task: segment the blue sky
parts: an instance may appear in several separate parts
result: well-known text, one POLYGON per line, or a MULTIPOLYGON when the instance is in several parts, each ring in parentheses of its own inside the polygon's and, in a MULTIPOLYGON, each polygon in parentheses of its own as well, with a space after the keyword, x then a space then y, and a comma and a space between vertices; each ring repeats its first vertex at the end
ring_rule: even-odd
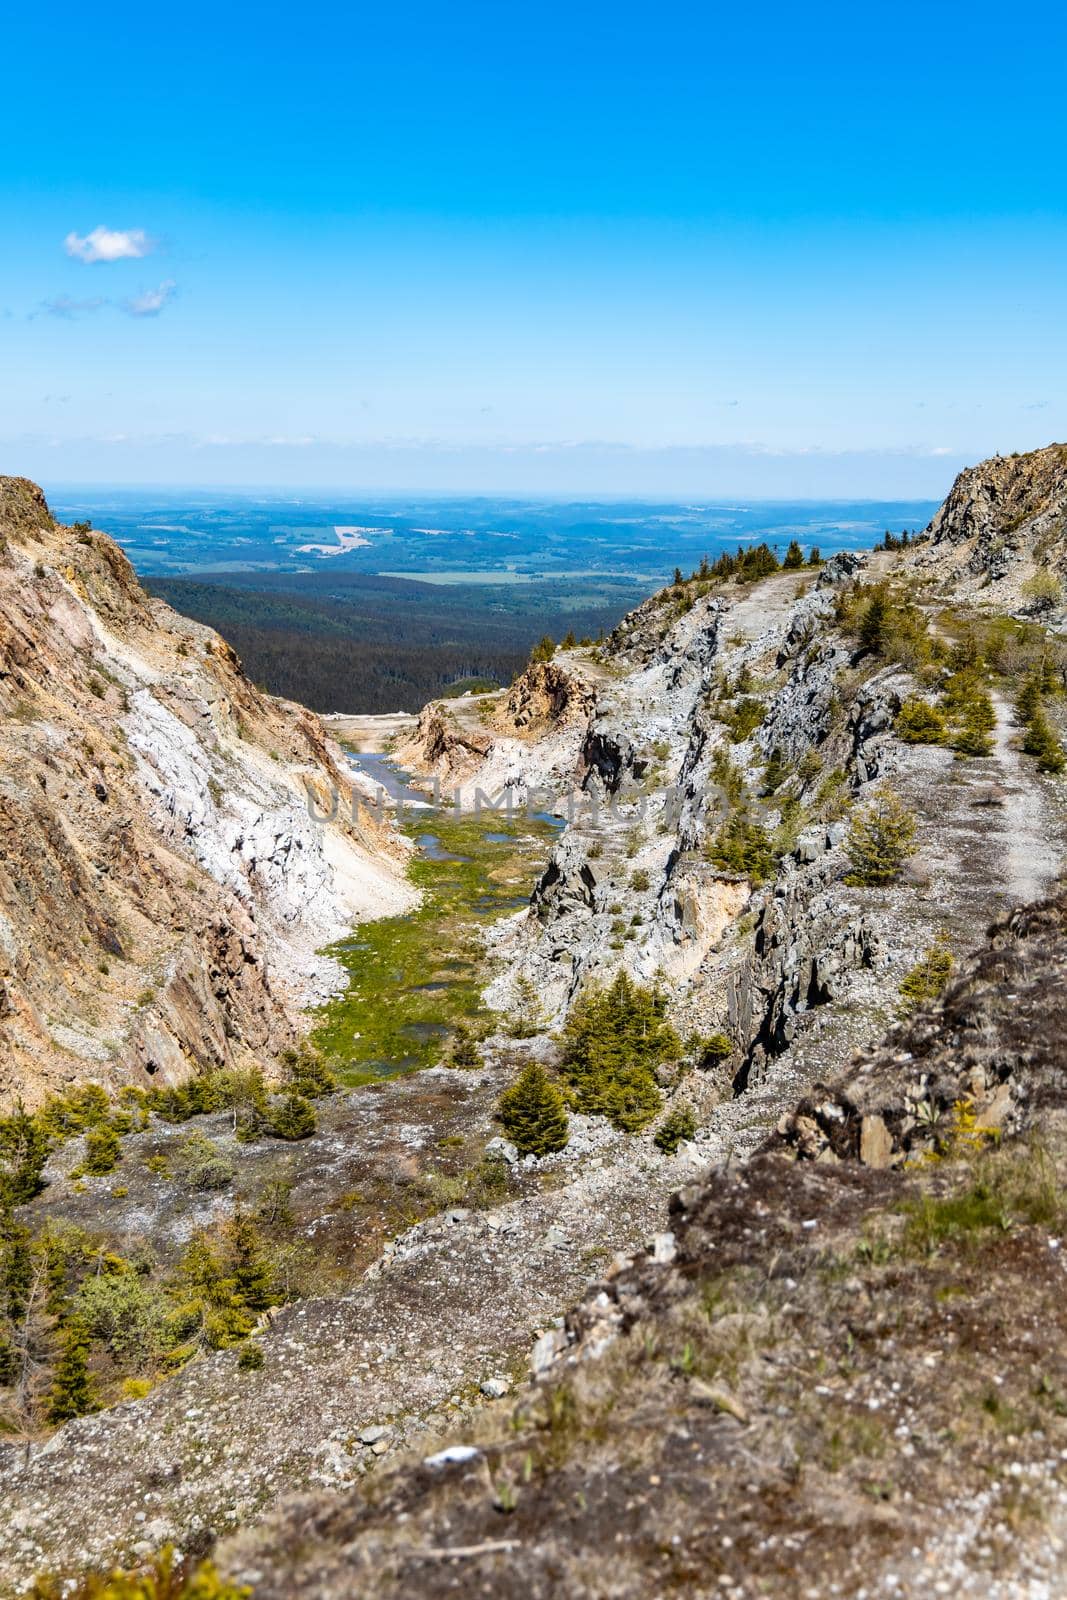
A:
POLYGON ((25 7, 4 25, 7 71, 0 106, 0 183, 6 224, 0 262, 0 468, 60 481, 232 483, 608 494, 941 494, 963 462, 1067 436, 1067 147, 1062 84, 1067 22, 1053 5, 750 6, 589 4, 360 6, 185 5, 177 12, 120 4, 25 7))

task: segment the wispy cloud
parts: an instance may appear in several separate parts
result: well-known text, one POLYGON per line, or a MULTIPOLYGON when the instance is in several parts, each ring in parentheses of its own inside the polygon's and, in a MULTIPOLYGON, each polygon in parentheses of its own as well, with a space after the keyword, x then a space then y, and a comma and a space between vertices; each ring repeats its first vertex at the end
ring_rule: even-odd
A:
POLYGON ((39 308, 39 313, 67 320, 71 320, 84 315, 95 313, 108 303, 103 297, 79 299, 64 294, 42 302, 39 308))
POLYGON ((155 246, 143 229, 113 230, 101 225, 82 237, 72 230, 63 241, 67 255, 88 264, 113 262, 126 259, 139 259, 149 254, 155 246))
POLYGON ((155 288, 144 290, 137 295, 124 299, 121 303, 121 309, 130 316, 139 317, 157 316, 174 296, 177 287, 173 280, 165 280, 155 288))

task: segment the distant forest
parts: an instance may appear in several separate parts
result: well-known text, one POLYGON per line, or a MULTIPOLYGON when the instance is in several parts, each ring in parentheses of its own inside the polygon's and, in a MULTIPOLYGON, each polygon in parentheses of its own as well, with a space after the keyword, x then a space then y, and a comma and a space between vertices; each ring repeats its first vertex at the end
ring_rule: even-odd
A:
POLYGON ((505 585, 439 585, 355 573, 263 575, 227 573, 225 583, 176 578, 148 578, 145 587, 183 614, 216 628, 234 648, 253 682, 323 712, 373 713, 420 709, 425 702, 473 679, 507 684, 525 664, 534 645, 547 633, 558 640, 571 630, 579 637, 598 637, 643 597, 643 589, 626 580, 604 579, 505 585))

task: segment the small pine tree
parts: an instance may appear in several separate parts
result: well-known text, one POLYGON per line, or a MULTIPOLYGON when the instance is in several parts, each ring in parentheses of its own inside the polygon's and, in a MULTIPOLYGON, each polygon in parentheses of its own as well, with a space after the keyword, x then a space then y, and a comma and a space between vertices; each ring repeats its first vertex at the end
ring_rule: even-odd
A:
POLYGON ((702 1069, 708 1069, 729 1058, 733 1051, 733 1044, 729 1037, 720 1031, 702 1039, 698 1037, 695 1042, 695 1050, 698 1060, 698 1066, 702 1069))
POLYGON ((1017 718, 1025 726, 1041 709, 1042 682, 1040 674, 1034 674, 1027 678, 1017 697, 1015 707, 1017 718))
POLYGON ((844 881, 852 885, 867 886, 882 886, 895 882, 907 858, 914 853, 916 820, 903 801, 884 783, 875 792, 868 804, 853 814, 845 848, 853 869, 844 881))
POLYGON ((317 1125, 316 1114, 312 1103, 301 1094, 293 1092, 286 1095, 272 1108, 270 1116, 270 1131, 275 1137, 288 1141, 299 1141, 310 1137, 315 1133, 317 1125))
POLYGON ((84 1173, 96 1176, 105 1175, 113 1171, 119 1160, 121 1153, 121 1145, 119 1137, 114 1128, 108 1124, 88 1129, 85 1138, 85 1155, 81 1169, 84 1173))
POLYGON ((675 1154, 682 1142, 691 1138, 696 1131, 697 1121, 693 1108, 687 1104, 682 1104, 671 1109, 654 1135, 654 1143, 663 1153, 671 1155, 675 1154))
POLYGON ((450 1062, 453 1067, 463 1070, 475 1070, 482 1066, 482 1057, 476 1041, 468 1027, 461 1022, 454 1027, 450 1055, 450 1062))
POLYGON ((11 1114, 0 1119, 0 1211, 7 1205, 14 1207, 25 1203, 35 1197, 44 1187, 43 1171, 51 1148, 51 1141, 39 1118, 29 1114, 20 1103, 11 1114))
POLYGON ((604 1099, 606 1113, 613 1126, 625 1132, 637 1133, 654 1119, 662 1104, 660 1091, 648 1066, 641 1063, 633 1063, 617 1071, 606 1088, 604 1099))
POLYGON ((939 744, 944 742, 947 732, 945 717, 940 710, 919 697, 910 697, 903 702, 894 724, 896 734, 902 741, 912 744, 939 744))
POLYGON ((18 1371, 19 1364, 18 1357, 14 1344, 4 1329, 0 1326, 0 1389, 14 1384, 18 1371))
POLYGON ((858 628, 858 640, 862 649, 871 653, 880 654, 884 648, 889 618, 889 603, 884 593, 880 589, 875 591, 866 605, 861 615, 858 628))
POLYGON ((793 539, 789 545, 783 563, 783 570, 795 570, 803 567, 804 561, 803 554, 797 540, 793 539))
POLYGON ((527 1038, 538 1034, 544 1026, 543 1010, 537 988, 527 974, 521 974, 517 980, 515 988, 516 1006, 512 1019, 509 1024, 509 1032, 513 1038, 527 1038))
POLYGON ((261 1239, 254 1222, 248 1214, 238 1210, 226 1229, 229 1275, 233 1281, 235 1297, 242 1306, 253 1312, 261 1312, 276 1301, 273 1272, 263 1253, 261 1239))
POLYGON ((525 1067, 513 1086, 500 1097, 497 1114, 508 1136, 520 1153, 541 1156, 564 1148, 568 1140, 568 1120, 562 1096, 539 1063, 533 1062, 525 1067))
POLYGON ((925 950, 919 962, 910 969, 901 983, 899 992, 910 1009, 928 1001, 937 998, 943 991, 951 975, 954 964, 951 949, 943 937, 939 938, 925 950))
POLYGON ((808 558, 808 566, 814 568, 822 565, 822 557, 818 546, 813 546, 808 558))
POLYGON ((339 1081, 334 1073, 326 1064, 317 1050, 310 1046, 304 1041, 298 1050, 287 1050, 281 1055, 286 1086, 311 1100, 328 1096, 337 1091, 339 1081))
POLYGON ((48 1406, 49 1420, 57 1424, 87 1414, 98 1409, 88 1367, 90 1336, 84 1325, 72 1320, 63 1328, 60 1353, 54 1371, 48 1406))
POLYGON ((1038 710, 1028 723, 1022 747, 1026 753, 1035 756, 1040 771, 1057 774, 1063 771, 1067 761, 1061 741, 1042 711, 1038 710))
POLYGON ((3 1244, 0 1250, 0 1315, 5 1315, 12 1325, 20 1323, 25 1313, 34 1277, 34 1244, 29 1229, 8 1219, 4 1232, 3 1244))
POLYGON ((761 823, 740 811, 732 814, 717 831, 707 848, 708 860, 722 871, 736 873, 747 877, 757 886, 771 876, 774 870, 774 854, 771 842, 766 830, 761 823))

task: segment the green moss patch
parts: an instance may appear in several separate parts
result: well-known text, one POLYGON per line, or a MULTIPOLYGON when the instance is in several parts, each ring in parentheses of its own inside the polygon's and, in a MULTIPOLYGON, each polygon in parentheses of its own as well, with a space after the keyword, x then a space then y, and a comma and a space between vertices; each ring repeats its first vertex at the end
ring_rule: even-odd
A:
POLYGON ((432 835, 431 849, 422 848, 408 870, 412 881, 424 892, 421 904, 412 912, 363 924, 327 952, 343 964, 350 978, 346 991, 323 1006, 311 1038, 344 1082, 353 1085, 431 1066, 439 1060, 459 1026, 488 1025, 492 1016, 481 1003, 485 960, 479 931, 486 923, 526 905, 534 872, 547 854, 554 831, 549 824, 525 819, 508 824, 497 816, 470 819, 442 813, 407 824, 405 830, 420 840, 432 835))

